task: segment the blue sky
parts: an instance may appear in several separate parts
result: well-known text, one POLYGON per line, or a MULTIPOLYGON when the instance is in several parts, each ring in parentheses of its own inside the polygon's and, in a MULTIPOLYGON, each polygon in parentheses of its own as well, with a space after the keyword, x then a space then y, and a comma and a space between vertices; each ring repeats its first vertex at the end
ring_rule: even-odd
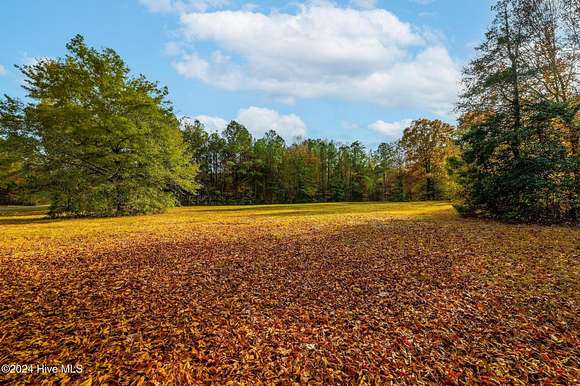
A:
POLYGON ((358 139, 370 146, 396 138, 409 120, 421 117, 438 118, 454 122, 453 108, 461 66, 473 55, 473 46, 481 40, 490 18, 491 0, 367 0, 287 2, 279 1, 189 0, 61 0, 57 1, 3 0, 0 6, 0 32, 3 37, 0 58, 0 93, 22 97, 21 76, 12 65, 27 63, 37 57, 56 57, 64 55, 66 42, 77 33, 84 35, 88 44, 98 48, 111 47, 120 53, 134 73, 140 73, 167 86, 178 116, 199 117, 211 129, 219 129, 227 120, 238 119, 257 136, 272 127, 289 140, 297 135, 328 138, 348 142, 358 139))

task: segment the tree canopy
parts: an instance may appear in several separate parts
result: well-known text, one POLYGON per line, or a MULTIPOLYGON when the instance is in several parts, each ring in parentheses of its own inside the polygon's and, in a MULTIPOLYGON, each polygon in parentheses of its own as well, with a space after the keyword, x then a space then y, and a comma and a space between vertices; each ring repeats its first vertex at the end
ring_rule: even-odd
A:
POLYGON ((0 123, 3 146, 10 142, 19 142, 18 151, 13 153, 17 159, 2 164, 19 164, 21 172, 36 188, 49 194, 51 205, 50 213, 54 216, 69 215, 121 215, 154 212, 174 204, 178 194, 193 194, 197 186, 195 182, 196 166, 192 164, 180 131, 178 122, 167 99, 167 90, 141 76, 133 77, 119 55, 110 48, 99 51, 86 45, 82 36, 77 35, 67 45, 68 53, 64 58, 40 60, 33 64, 18 67, 25 77, 24 86, 29 100, 26 104, 7 97, 0 105, 0 123))
POLYGON ((578 142, 580 101, 577 75, 579 47, 576 22, 580 17, 579 2, 552 0, 501 0, 494 6, 495 16, 475 59, 466 67, 463 80, 464 92, 459 103, 459 109, 462 114, 460 121, 460 143, 463 155, 462 176, 465 203, 462 209, 466 212, 517 221, 537 221, 544 222, 577 221, 579 205, 578 196, 579 186, 578 171, 580 167, 578 142))
POLYGON ((359 140, 347 145, 324 139, 303 139, 289 145, 272 129, 261 138, 255 139, 243 125, 233 121, 220 133, 208 133, 200 121, 183 120, 182 124, 185 138, 193 161, 199 164, 200 172, 198 179, 201 187, 195 198, 196 203, 274 203, 299 202, 408 200, 413 199, 449 199, 454 194, 449 187, 449 179, 445 172, 445 164, 452 145, 453 127, 440 121, 421 119, 406 131, 402 141, 381 144, 375 149, 367 149, 359 140), (416 166, 414 146, 433 146, 429 158, 429 173, 416 166), (428 181, 428 194, 418 187, 423 185, 428 181), (428 136, 433 136, 435 143, 429 143, 428 136))

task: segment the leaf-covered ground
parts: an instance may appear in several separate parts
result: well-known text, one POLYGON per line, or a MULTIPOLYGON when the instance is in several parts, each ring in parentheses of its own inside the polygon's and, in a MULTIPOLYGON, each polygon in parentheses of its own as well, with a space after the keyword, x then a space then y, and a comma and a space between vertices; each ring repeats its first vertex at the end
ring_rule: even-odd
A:
POLYGON ((0 383, 169 384, 279 383, 344 384, 518 384, 539 383, 572 384, 579 382, 579 228, 510 225, 458 218, 446 203, 366 204, 313 204, 246 207, 202 207, 175 209, 161 215, 114 219, 44 220, 35 211, 0 216, 0 364, 83 365, 81 374, 0 373, 0 383))

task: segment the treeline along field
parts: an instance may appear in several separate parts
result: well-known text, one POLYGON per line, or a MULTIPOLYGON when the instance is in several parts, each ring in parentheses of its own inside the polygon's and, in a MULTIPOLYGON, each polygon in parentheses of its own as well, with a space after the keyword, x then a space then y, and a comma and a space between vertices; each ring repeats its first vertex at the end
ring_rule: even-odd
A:
POLYGON ((431 200, 452 198, 458 186, 447 173, 445 167, 448 158, 456 154, 457 150, 453 142, 453 127, 438 120, 432 121, 424 119, 416 121, 406 130, 402 140, 389 143, 381 143, 376 150, 368 150, 358 140, 348 145, 320 139, 299 139, 296 143, 288 145, 275 131, 270 131, 262 138, 254 140, 247 128, 234 121, 230 122, 221 135, 217 133, 207 133, 199 121, 183 121, 184 136, 193 160, 200 168, 197 178, 201 186, 194 197, 194 203, 263 203, 353 201, 400 201, 423 199, 431 200))

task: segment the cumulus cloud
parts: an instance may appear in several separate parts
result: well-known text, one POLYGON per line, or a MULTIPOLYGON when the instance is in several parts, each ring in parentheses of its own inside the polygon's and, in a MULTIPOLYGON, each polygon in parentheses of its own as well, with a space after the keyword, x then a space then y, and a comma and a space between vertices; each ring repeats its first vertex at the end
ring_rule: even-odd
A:
POLYGON ((8 73, 6 69, 3 65, 0 64, 0 76, 6 75, 8 73))
POLYGON ((184 47, 182 43, 173 41, 170 41, 165 44, 163 51, 164 54, 170 56, 176 56, 180 55, 185 54, 185 52, 184 47))
POLYGON ((405 119, 400 121, 390 122, 386 122, 382 120, 378 120, 373 123, 369 125, 369 128, 392 139, 399 138, 402 136, 404 129, 410 125, 412 121, 411 119, 405 119))
POLYGON ((456 96, 459 68, 442 44, 432 40, 431 34, 424 33, 384 9, 351 9, 323 3, 318 5, 300 5, 296 13, 264 13, 243 11, 185 12, 180 15, 182 38, 192 48, 173 63, 176 71, 185 77, 198 80, 228 90, 255 90, 264 91, 276 99, 290 103, 299 98, 334 97, 350 100, 370 102, 390 107, 419 108, 443 115, 450 111, 456 96), (216 47, 211 54, 203 55, 193 49, 198 42, 211 42, 216 47))
POLYGON ((251 106, 247 108, 239 110, 236 120, 248 128, 255 137, 262 137, 268 130, 274 130, 289 143, 296 137, 304 137, 306 133, 306 126, 302 119, 295 114, 284 115, 270 109, 251 106))
POLYGON ((197 120, 201 122, 205 127, 207 131, 212 132, 218 131, 220 132, 227 126, 228 122, 224 119, 219 117, 204 115, 198 115, 194 117, 193 116, 192 120, 197 120))
MULTIPOLYGON (((307 127, 301 118, 295 114, 282 114, 272 109, 251 106, 240 109, 234 119, 246 127, 256 139, 261 137, 270 130, 274 130, 289 143, 297 137, 304 137, 306 133, 307 127)), ((190 120, 199 120, 206 128, 210 132, 217 131, 221 132, 227 126, 228 121, 220 117, 204 115, 197 115, 190 120)))

